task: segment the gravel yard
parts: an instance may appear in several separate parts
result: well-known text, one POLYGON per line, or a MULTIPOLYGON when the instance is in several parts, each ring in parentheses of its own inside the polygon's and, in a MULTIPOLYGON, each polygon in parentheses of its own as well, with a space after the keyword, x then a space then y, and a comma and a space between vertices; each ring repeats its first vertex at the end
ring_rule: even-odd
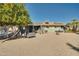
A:
POLYGON ((56 35, 56 34, 51 32, 51 33, 42 34, 40 35, 41 34, 36 34, 36 37, 30 38, 23 38, 17 39, 6 41, 3 43, 2 44, 2 40, 0 40, 0 55, 5 56, 79 56, 79 35, 72 33, 60 33, 60 35, 56 35))

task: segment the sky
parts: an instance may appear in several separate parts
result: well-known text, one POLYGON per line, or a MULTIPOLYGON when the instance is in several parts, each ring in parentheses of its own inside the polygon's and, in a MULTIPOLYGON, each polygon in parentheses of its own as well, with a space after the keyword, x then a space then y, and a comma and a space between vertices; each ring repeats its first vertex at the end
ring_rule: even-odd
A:
POLYGON ((26 10, 27 9, 29 14, 32 21, 33 22, 42 22, 46 21, 53 22, 62 22, 66 23, 72 20, 73 19, 78 19, 79 21, 79 4, 75 3, 76 4, 71 3, 67 4, 69 3, 62 3, 64 4, 60 3, 28 3, 26 4, 25 5, 26 10))

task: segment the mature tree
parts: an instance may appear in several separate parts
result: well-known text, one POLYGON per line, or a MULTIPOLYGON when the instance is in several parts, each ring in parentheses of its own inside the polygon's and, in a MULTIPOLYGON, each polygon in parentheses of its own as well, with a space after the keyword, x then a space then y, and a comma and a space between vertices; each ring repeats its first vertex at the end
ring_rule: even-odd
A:
POLYGON ((1 3, 0 6, 0 25, 28 25, 26 24, 31 23, 31 21, 28 13, 24 6, 24 4, 16 3, 15 4, 11 3, 1 3))
POLYGON ((77 19, 73 19, 70 23, 67 23, 67 27, 68 26, 72 27, 72 31, 76 32, 77 29, 79 25, 79 21, 77 19))

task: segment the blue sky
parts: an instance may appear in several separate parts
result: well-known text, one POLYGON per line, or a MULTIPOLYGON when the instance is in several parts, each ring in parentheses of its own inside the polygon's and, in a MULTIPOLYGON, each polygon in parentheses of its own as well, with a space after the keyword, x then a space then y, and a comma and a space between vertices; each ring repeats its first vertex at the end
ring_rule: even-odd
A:
POLYGON ((75 3, 77 4, 69 4, 71 3, 68 4, 64 3, 66 4, 62 3, 64 4, 59 3, 55 4, 57 3, 29 3, 25 4, 25 6, 26 7, 28 11, 32 21, 35 22, 42 22, 46 21, 55 22, 62 22, 66 23, 72 20, 73 19, 79 19, 79 4, 75 3))

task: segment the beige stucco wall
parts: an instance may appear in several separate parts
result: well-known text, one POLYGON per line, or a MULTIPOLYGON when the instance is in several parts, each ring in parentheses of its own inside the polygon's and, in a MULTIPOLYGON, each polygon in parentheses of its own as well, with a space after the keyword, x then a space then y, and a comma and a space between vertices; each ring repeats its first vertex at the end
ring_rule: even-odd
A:
POLYGON ((58 30, 63 31, 64 31, 64 29, 60 27, 43 27, 43 29, 49 31, 47 32, 51 32, 60 31, 58 30))

